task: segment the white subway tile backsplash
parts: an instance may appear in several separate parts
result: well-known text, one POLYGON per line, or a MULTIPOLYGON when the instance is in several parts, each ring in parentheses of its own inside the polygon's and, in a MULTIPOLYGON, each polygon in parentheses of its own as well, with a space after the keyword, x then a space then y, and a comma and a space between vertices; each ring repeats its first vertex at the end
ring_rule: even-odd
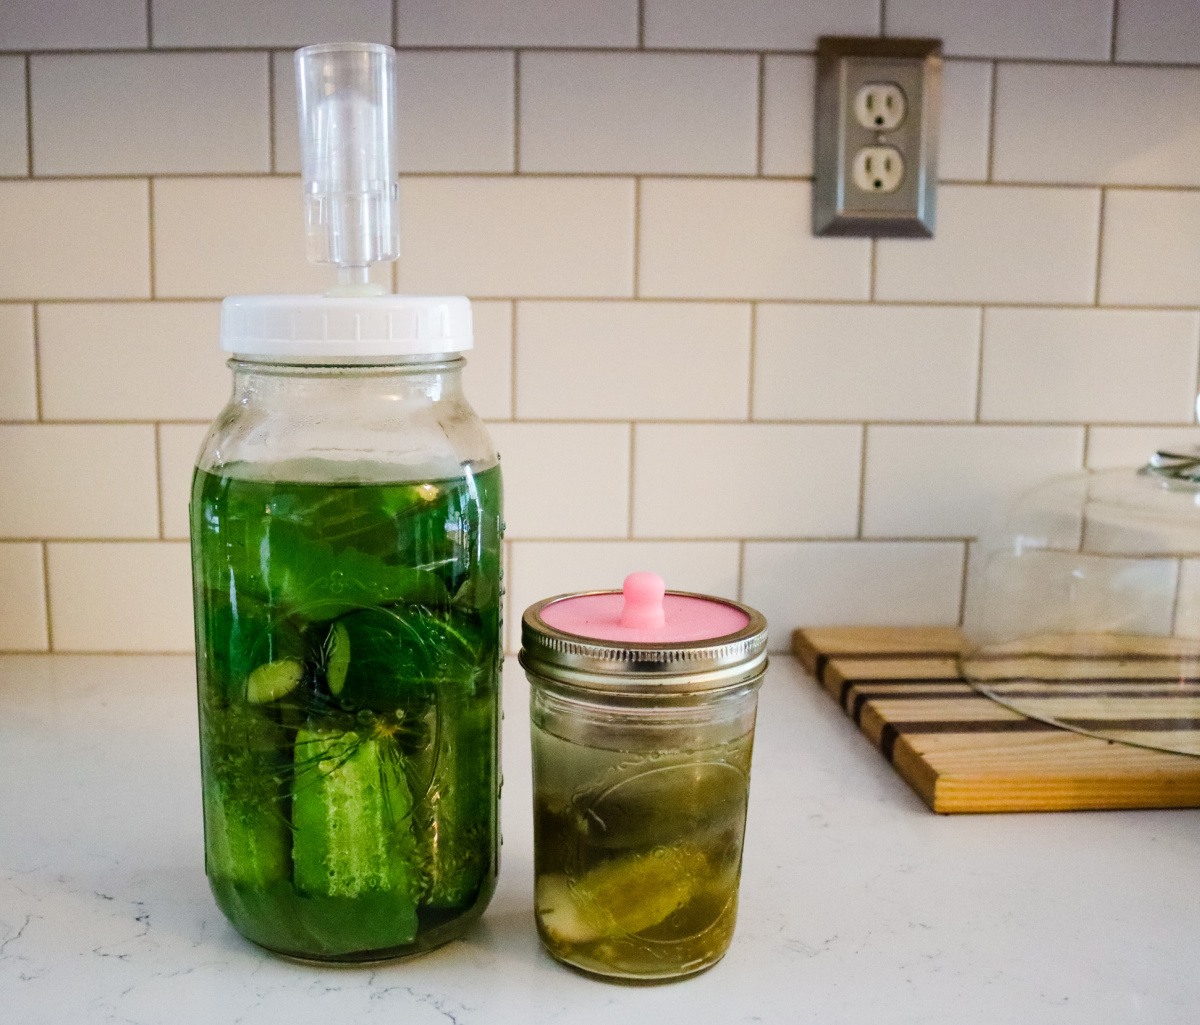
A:
POLYGON ((1121 0, 1117 5, 1116 40, 1116 59, 1122 61, 1181 63, 1195 63, 1200 55, 1200 7, 1191 0, 1121 0))
POLYGON ((763 305, 758 308, 756 328, 753 414, 756 420, 970 420, 974 418, 980 330, 979 311, 971 308, 885 307, 870 305, 763 305))
POLYGON ((6 0, 0 7, 0 49, 29 50, 60 49, 97 49, 127 47, 143 47, 147 45, 147 8, 145 0, 63 0, 6 0))
POLYGON ((648 179, 642 182, 639 283, 643 297, 745 299, 866 299, 869 289, 871 243, 864 239, 817 239, 811 233, 811 186, 810 182, 648 179))
POLYGON ((79 420, 130 419, 161 420, 213 419, 230 394, 230 375, 219 347, 219 306, 215 303, 42 304, 39 315, 39 344, 44 418, 48 419, 79 420))
POLYGON ((607 302, 601 303, 548 303, 524 302, 517 305, 517 343, 521 361, 517 375, 516 414, 523 419, 745 419, 747 415, 747 379, 750 347, 750 307, 744 304, 607 302), (682 367, 689 367, 687 388, 663 388, 663 384, 679 374, 682 367))
POLYGON ((758 60, 750 55, 707 54, 531 52, 520 56, 520 159, 522 171, 672 174, 752 174, 756 164, 758 85, 758 60))
POLYGON ((47 546, 49 587, 55 651, 134 652, 189 652, 194 646, 189 546, 182 542, 91 543, 52 543, 47 546))
POLYGON ((811 176, 813 172, 813 133, 816 71, 814 58, 806 56, 768 54, 764 59, 763 106, 762 174, 773 176, 811 176))
POLYGON ((932 239, 882 240, 878 243, 875 298, 904 301, 1066 303, 1090 303, 1094 299, 1100 198, 1099 190, 975 185, 944 185, 939 192, 936 236, 932 239))
POLYGON ((1073 422, 1088 421, 1139 422, 1187 422, 1193 419, 1200 337, 1200 316, 1194 313, 1109 310, 1062 310, 995 308, 985 311, 981 404, 982 420, 1073 422))
POLYGON ((401 184, 403 251, 397 271, 401 291, 428 293, 463 293, 477 297, 632 296, 633 276, 634 182, 625 179, 525 177, 437 178, 411 178, 401 184))
POLYGON ((860 426, 730 425, 699 424, 637 425, 635 445, 633 533, 638 538, 695 538, 853 536, 856 528, 862 434, 860 426))
POLYGON ((755 340, 754 411, 755 420, 974 420, 979 347, 979 311, 967 308, 849 305, 763 305, 759 307, 755 340))
POLYGON ((504 484, 505 514, 508 539, 545 538, 623 538, 627 536, 630 468, 630 427, 623 424, 493 423, 488 428, 500 454, 504 484))
POLYGON ((1001 64, 998 70, 993 174, 997 179, 1028 182, 1187 185, 1200 185, 1200 168, 1194 156, 1200 145, 1200 123, 1193 114, 1200 104, 1200 68, 1166 68, 1017 64, 1001 64), (1147 111, 1147 96, 1154 96, 1153 110, 1147 111), (1064 118, 1063 110, 1075 112, 1064 118))
POLYGON ((978 61, 948 60, 943 63, 940 134, 938 144, 938 174, 940 178, 954 180, 985 180, 988 176, 989 132, 993 67, 990 63, 978 61))
POLYGON ((1014 499, 1023 491, 1051 475, 1074 471, 1082 466, 1084 432, 1082 427, 1000 426, 905 426, 868 427, 867 438, 863 535, 870 537, 975 537, 990 530, 1003 517, 1014 499))
POLYGON ((25 59, 18 55, 0 56, 0 176, 26 176, 28 171, 25 59))
POLYGON ((355 0, 351 3, 330 4, 321 0, 207 0, 200 4, 189 0, 152 0, 153 45, 163 47, 191 47, 294 46, 340 40, 350 40, 387 43, 391 41, 391 0, 355 0))
POLYGON ((1049 4, 1042 0, 886 0, 886 31, 890 36, 917 36, 942 38, 947 55, 969 56, 1024 57, 1083 60, 1108 60, 1111 46, 1112 0, 1055 0, 1049 4))
MULTIPOLYGON (((397 54, 397 134, 400 170, 404 173, 447 172, 506 172, 514 169, 514 54, 506 51, 427 51, 409 50, 397 54)), ((294 61, 291 50, 273 54, 274 95, 275 167, 276 171, 300 173, 294 61)))
POLYGON ((38 414, 36 351, 34 338, 33 307, 22 304, 0 305, 0 367, 4 367, 0 379, 0 420, 35 420, 38 414))
POLYGON ((638 41, 638 0, 608 0, 600 4, 592 0, 398 0, 397 41, 402 46, 566 46, 597 47, 636 46, 638 41))
POLYGON ((877 35, 880 29, 878 4, 873 0, 840 0, 836 4, 817 0, 742 0, 734 4, 726 0, 645 0, 645 44, 652 47, 790 50, 813 50, 820 35, 877 35))
POLYGON ((659 569, 672 585, 743 596, 769 614, 776 651, 800 623, 957 621, 964 542, 1006 511, 1017 491, 1055 472, 1143 463, 1155 448, 1200 446, 1193 410, 1200 342, 1200 121, 1200 8, 1181 0, 438 0, 367 0, 335 8, 318 0, 105 0, 0 0, 0 649, 185 650, 191 642, 186 560, 187 504, 194 456, 231 383, 218 348, 215 300, 232 293, 323 292, 334 275, 305 259, 292 47, 341 37, 397 42, 402 261, 374 275, 406 292, 471 295, 477 332, 463 383, 503 454, 510 529, 508 641, 516 644, 522 607, 554 590, 617 585, 628 568, 659 569), (944 40, 937 232, 932 240, 815 239, 811 233, 814 48, 820 34, 930 36, 944 40), (51 547, 50 595, 43 594, 45 541, 51 547))
POLYGON ((739 545, 734 542, 574 541, 516 542, 511 545, 511 571, 507 579, 510 601, 508 648, 515 651, 520 646, 521 617, 528 606, 542 599, 572 591, 621 588, 626 574, 637 571, 650 571, 663 576, 668 589, 690 591, 737 599, 739 591, 739 545))
POLYGON ((158 527, 154 432, 151 425, 30 425, 0 425, 0 538, 61 537, 124 538, 157 537, 158 527))
POLYGON ((959 542, 749 542, 745 544, 744 601, 763 612, 769 623, 771 651, 788 652, 793 630, 802 627, 844 625, 924 626, 957 624, 965 547, 959 542))
POLYGON ((175 298, 219 298, 234 294, 260 294, 325 291, 333 282, 331 269, 307 262, 301 186, 295 178, 197 178, 161 179, 154 183, 154 252, 157 296, 175 298))
POLYGON ((497 301, 476 301, 472 303, 474 324, 474 347, 463 354, 467 362, 463 375, 464 389, 469 401, 478 414, 485 419, 503 420, 511 417, 513 396, 513 303, 497 301))
POLYGON ((1086 466, 1091 469, 1101 469, 1123 467, 1140 467, 1148 463, 1153 453, 1159 450, 1186 452, 1200 449, 1200 427, 1147 427, 1095 426, 1089 428, 1086 466))
POLYGON ((45 651, 48 646, 48 633, 42 545, 38 543, 0 543, 0 651, 45 651))
POLYGON ((142 181, 0 181, 0 281, 0 298, 143 298, 149 296, 149 223, 147 183, 142 181))
POLYGON ((267 55, 259 54, 205 53, 85 54, 33 56, 31 64, 34 170, 36 175, 80 175, 260 171, 269 170, 267 55))
POLYGON ((209 429, 209 424, 162 424, 158 429, 158 464, 163 531, 163 537, 170 539, 186 539, 189 535, 189 507, 192 476, 196 460, 209 429))
POLYGON ((1184 306, 1200 305, 1200 192, 1113 189, 1106 193, 1100 274, 1100 301, 1105 304, 1184 306))

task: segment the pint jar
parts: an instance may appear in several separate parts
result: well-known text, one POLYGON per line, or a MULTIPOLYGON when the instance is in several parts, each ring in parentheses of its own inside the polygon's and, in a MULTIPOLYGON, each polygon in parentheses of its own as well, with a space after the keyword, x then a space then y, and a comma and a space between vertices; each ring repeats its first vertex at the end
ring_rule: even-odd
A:
POLYGON ((521 661, 530 682, 534 798, 535 916, 541 942, 554 958, 589 973, 615 979, 664 980, 695 974, 718 962, 730 945, 736 918, 757 699, 766 666, 766 622, 759 612, 729 600, 666 590, 660 577, 632 573, 622 590, 563 595, 532 605, 523 616, 521 661))

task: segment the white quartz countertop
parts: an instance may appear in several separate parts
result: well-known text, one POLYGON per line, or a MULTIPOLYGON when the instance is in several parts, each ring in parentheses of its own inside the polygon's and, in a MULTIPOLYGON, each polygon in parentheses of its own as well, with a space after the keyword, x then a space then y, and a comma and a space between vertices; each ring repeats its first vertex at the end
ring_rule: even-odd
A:
POLYGON ((533 924, 530 786, 525 680, 511 660, 505 678, 503 850, 499 891, 470 937, 412 961, 368 968, 318 969, 285 962, 245 942, 227 925, 210 897, 203 873, 193 666, 186 657, 0 657, 0 1021, 7 1025, 223 1025, 227 1023, 445 1025, 811 1022, 1033 1025, 1037 1023, 1196 1023, 1200 1013, 1200 811, 939 817, 929 812, 792 659, 776 658, 761 696, 738 927, 731 950, 716 968, 691 980, 659 986, 620 986, 593 980, 555 964, 539 947, 533 924))

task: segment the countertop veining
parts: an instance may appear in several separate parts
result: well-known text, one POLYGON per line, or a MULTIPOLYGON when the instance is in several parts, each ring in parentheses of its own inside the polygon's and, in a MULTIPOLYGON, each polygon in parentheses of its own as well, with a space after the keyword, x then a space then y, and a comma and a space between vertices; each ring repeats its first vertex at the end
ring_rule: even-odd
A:
POLYGON ((698 978, 660 986, 612 986, 563 969, 540 950, 533 926, 530 792, 525 680, 512 660, 505 671, 503 846, 500 886, 489 910, 468 938, 413 961, 358 969, 314 968, 285 962, 248 944, 226 924, 209 895, 203 872, 193 667, 190 658, 172 656, 7 656, 0 659, 0 1021, 21 1025, 395 1022, 469 1025, 640 1022, 996 1023, 1192 1023, 1200 1005, 1195 949, 1200 932, 1200 811, 941 817, 931 814, 792 659, 776 657, 762 691, 737 934, 725 960, 698 978))

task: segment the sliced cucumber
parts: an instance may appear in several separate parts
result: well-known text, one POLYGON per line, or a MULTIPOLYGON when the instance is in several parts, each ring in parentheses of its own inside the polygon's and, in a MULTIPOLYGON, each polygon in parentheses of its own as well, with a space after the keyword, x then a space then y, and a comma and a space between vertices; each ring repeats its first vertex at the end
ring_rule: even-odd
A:
POLYGON ((331 694, 338 696, 342 692, 350 663, 351 653, 350 637, 346 626, 339 621, 332 624, 324 646, 324 653, 326 680, 331 694))
POLYGON ((417 930, 412 801, 401 757, 391 738, 360 737, 357 733, 314 727, 298 730, 295 748, 296 767, 292 796, 293 848, 293 880, 300 895, 317 898, 357 898, 388 893, 390 946, 411 942, 417 930))
POLYGON ((247 699, 250 704, 264 704, 280 699, 295 690, 305 675, 303 662, 290 658, 285 658, 263 664, 254 669, 249 675, 246 682, 247 699))
POLYGON ((543 927, 551 937, 568 944, 639 933, 659 924, 691 901, 706 881, 707 859, 697 848, 684 844, 610 859, 569 882, 562 876, 548 876, 537 886, 537 904, 543 927))

